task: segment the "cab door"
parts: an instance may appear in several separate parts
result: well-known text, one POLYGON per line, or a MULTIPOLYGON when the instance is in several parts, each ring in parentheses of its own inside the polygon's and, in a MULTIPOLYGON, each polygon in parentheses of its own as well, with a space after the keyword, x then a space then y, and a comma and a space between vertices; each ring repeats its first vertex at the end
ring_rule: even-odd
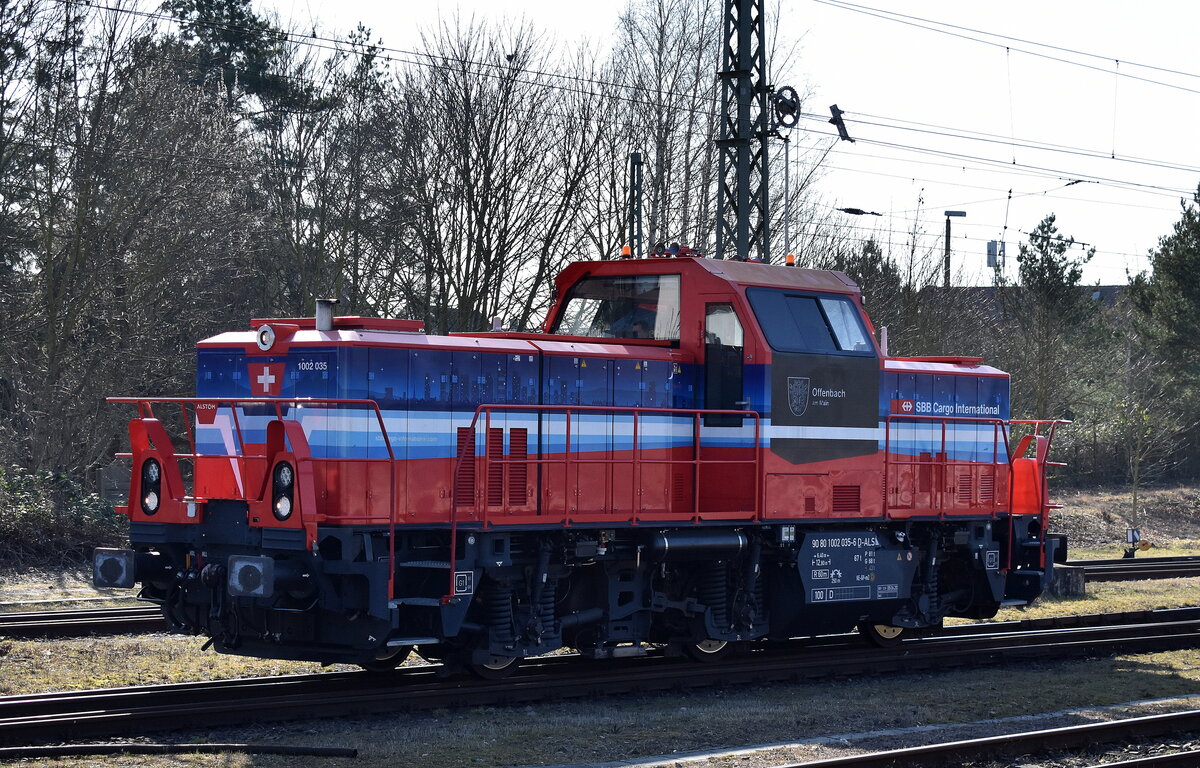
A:
MULTIPOLYGON (((743 326, 732 303, 727 300, 705 302, 704 408, 712 410, 746 410, 743 326)), ((755 466, 750 463, 713 463, 702 466, 699 481, 699 516, 704 517, 733 517, 754 513, 755 466)), ((701 461, 724 462, 748 462, 754 458, 754 430, 741 416, 730 414, 715 414, 704 417, 698 449, 701 461)))
MULTIPOLYGON (((745 410, 743 361, 744 357, 744 338, 742 325, 731 303, 726 301, 705 303, 705 391, 704 408, 712 410, 745 410)), ((716 427, 741 427, 743 417, 731 415, 712 415, 705 418, 705 426, 716 427)))

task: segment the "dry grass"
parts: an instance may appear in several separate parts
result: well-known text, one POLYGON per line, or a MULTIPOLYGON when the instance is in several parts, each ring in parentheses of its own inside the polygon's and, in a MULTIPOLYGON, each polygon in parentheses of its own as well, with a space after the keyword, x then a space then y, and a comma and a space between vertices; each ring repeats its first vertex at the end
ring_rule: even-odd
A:
MULTIPOLYGON (((445 766, 529 765, 611 760, 753 744, 796 741, 823 735, 932 724, 957 723, 1070 708, 1102 706, 1139 699, 1200 694, 1200 649, 1053 664, 905 675, 577 701, 522 707, 499 707, 250 727, 217 733, 179 734, 183 739, 355 746, 361 751, 357 761, 331 760, 308 764, 389 768, 398 762, 439 768, 445 766)), ((0 646, 0 685, 8 692, 309 671, 316 665, 250 660, 199 652, 200 640, 165 635, 42 643, 7 642, 0 646)), ((1200 579, 1092 584, 1088 597, 1047 601, 1009 618, 1195 605, 1200 579)), ((292 757, 195 755, 169 758, 110 758, 39 763, 44 765, 277 767, 301 764, 292 757)), ((807 747, 776 758, 778 763, 830 753, 807 747)), ((713 762, 764 765, 759 758, 713 762)), ((1044 725, 1025 723, 1018 731, 1044 725)))
POLYGON ((995 621, 1019 620, 1025 618, 1041 618, 1081 614, 1126 612, 1159 609, 1187 607, 1200 605, 1200 577, 1186 578, 1116 582, 1102 582, 1086 584, 1086 595, 1074 597, 1043 597, 1029 607, 1003 609, 995 616, 995 621))
POLYGON ((0 570, 0 613, 36 610, 65 610, 71 608, 95 608, 131 604, 137 593, 136 589, 97 589, 91 585, 91 570, 80 568, 72 570, 56 570, 27 568, 0 570))
MULTIPOLYGON (((1131 498, 1127 489, 1091 491, 1061 491, 1052 487, 1053 498, 1064 507, 1052 515, 1051 530, 1068 534, 1071 557, 1119 557, 1125 546, 1126 531, 1132 518, 1131 498)), ((1138 523, 1144 538, 1156 547, 1151 552, 1163 554, 1200 554, 1200 490, 1193 487, 1145 489, 1140 493, 1138 523)))
POLYGON ((199 650, 206 638, 161 634, 87 638, 50 641, 44 640, 0 640, 0 695, 183 682, 188 681, 319 672, 322 668, 318 664, 244 658, 199 650))
MULTIPOLYGON (((430 767, 524 765, 604 761, 744 745, 798 741, 824 735, 935 724, 952 724, 1064 709, 1110 705, 1138 699, 1200 694, 1200 651, 1194 650, 1067 663, 834 681, 567 702, 525 707, 500 707, 242 728, 212 735, 211 739, 358 747, 359 759, 322 761, 320 765, 389 768, 397 763, 430 767)), ((172 765, 287 767, 298 763, 292 757, 196 756, 185 761, 162 758, 136 762, 157 768, 172 765)), ((135 765, 114 759, 87 763, 44 763, 48 765, 135 765)), ((1027 722, 1009 730, 1026 730, 1047 725, 1027 722)))

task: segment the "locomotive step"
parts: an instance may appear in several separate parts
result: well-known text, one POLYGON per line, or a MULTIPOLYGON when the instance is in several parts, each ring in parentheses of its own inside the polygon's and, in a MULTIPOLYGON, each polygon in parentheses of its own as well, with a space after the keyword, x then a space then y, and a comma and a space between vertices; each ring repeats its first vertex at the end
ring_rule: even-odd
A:
POLYGON ((407 637, 405 638, 394 638, 387 641, 386 645, 389 647, 395 647, 436 644, 440 641, 434 637, 407 637))
POLYGON ((448 570, 451 566, 448 561, 424 560, 420 561, 405 561, 396 563, 397 567, 439 569, 448 570))
POLYGON ((389 601, 389 606, 393 608, 404 606, 440 607, 442 603, 440 598, 418 597, 405 597, 396 599, 389 601))

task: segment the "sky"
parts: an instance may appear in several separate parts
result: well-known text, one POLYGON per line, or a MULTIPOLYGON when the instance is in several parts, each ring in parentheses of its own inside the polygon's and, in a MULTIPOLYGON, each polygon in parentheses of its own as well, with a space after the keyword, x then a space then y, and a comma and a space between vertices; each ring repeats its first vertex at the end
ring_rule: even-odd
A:
MULTIPOLYGON (((803 118, 792 132, 792 147, 834 145, 816 189, 823 205, 879 212, 881 217, 836 215, 899 254, 914 227, 927 234, 927 245, 944 236, 946 209, 966 212, 952 221, 952 264, 958 284, 990 283, 985 256, 989 239, 1007 243, 1007 273, 1015 275, 1017 246, 1046 214, 1055 213, 1060 233, 1097 249, 1083 276, 1087 283, 1119 284, 1150 266, 1146 255, 1180 218, 1180 199, 1191 197, 1200 182, 1200 61, 1193 34, 1200 26, 1200 3, 1179 0, 1133 3, 1104 0, 1010 0, 1000 3, 929 0, 885 3, 881 0, 771 0, 784 53, 770 64, 774 86, 791 85, 806 95, 803 118), (828 119, 830 104, 839 105, 854 143, 838 141, 828 119)), ((455 13, 485 19, 526 19, 551 33, 564 47, 584 39, 602 47, 625 3, 621 0, 445 0, 420 3, 361 0, 256 0, 260 7, 305 27, 314 23, 336 37, 363 21, 386 46, 418 50, 420 28, 455 13)), ((783 232, 775 232, 774 251, 783 251, 783 232)))

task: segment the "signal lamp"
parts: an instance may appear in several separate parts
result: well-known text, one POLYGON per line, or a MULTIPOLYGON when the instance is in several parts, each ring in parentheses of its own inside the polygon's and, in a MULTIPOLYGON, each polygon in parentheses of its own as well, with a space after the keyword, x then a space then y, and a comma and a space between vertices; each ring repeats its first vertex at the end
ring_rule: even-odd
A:
POLYGON ((159 510, 161 493, 161 467, 158 461, 152 457, 143 462, 141 473, 141 508, 144 514, 149 516, 154 514, 159 510))
POLYGON ((282 521, 289 519, 293 511, 294 470, 288 462, 279 462, 275 467, 273 474, 272 492, 273 504, 272 510, 276 519, 282 521))
POLYGON ((292 468, 287 462, 282 462, 276 466, 275 478, 278 488, 286 489, 291 487, 293 481, 294 475, 292 468))

